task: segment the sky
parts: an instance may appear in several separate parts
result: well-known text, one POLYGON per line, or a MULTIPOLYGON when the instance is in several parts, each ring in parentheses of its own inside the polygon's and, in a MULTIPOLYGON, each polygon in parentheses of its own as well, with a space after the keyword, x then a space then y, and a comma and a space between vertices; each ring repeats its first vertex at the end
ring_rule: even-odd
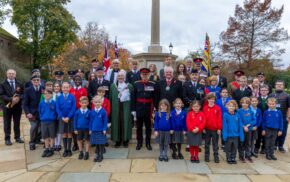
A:
MULTIPOLYGON (((173 47, 173 54, 178 55, 182 59, 187 55, 189 51, 193 51, 204 47, 205 35, 207 31, 212 43, 219 41, 219 36, 222 31, 226 30, 229 17, 234 15, 235 4, 242 5, 244 0, 160 0, 161 5, 160 14, 160 42, 163 47, 163 52, 169 52, 168 46, 172 41, 173 47)), ((81 27, 84 28, 87 23, 91 21, 98 22, 100 26, 104 27, 109 34, 112 41, 117 37, 121 47, 127 48, 134 54, 146 52, 150 43, 151 21, 151 0, 71 0, 67 7, 81 27)), ((288 30, 290 35, 290 0, 272 0, 272 6, 279 9, 284 3, 284 13, 281 22, 281 26, 288 30)), ((281 56, 285 68, 290 65, 290 41, 287 42, 280 45, 286 49, 286 53, 281 56)), ((15 26, 12 26, 7 19, 3 27, 17 37, 17 30, 15 26)))

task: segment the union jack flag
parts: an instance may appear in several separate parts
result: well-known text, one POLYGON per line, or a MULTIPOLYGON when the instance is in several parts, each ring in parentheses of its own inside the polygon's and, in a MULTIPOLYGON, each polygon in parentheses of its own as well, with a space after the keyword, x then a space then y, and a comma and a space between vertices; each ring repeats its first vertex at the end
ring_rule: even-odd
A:
POLYGON ((110 66, 110 60, 108 46, 108 41, 105 41, 105 52, 103 61, 104 69, 105 74, 106 73, 110 66))

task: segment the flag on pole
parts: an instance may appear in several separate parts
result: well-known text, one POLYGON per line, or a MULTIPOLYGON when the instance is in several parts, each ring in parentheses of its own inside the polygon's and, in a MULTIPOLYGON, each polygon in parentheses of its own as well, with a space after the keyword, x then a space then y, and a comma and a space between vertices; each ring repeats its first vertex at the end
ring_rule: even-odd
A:
POLYGON ((105 52, 103 61, 104 69, 105 74, 106 73, 110 66, 110 62, 109 51, 108 46, 108 42, 106 39, 105 44, 105 52))
POLYGON ((211 64, 210 49, 210 40, 208 34, 206 33, 205 43, 204 52, 204 58, 205 58, 203 62, 202 63, 204 70, 207 71, 209 77, 211 74, 211 64))
POLYGON ((115 38, 114 50, 116 59, 118 59, 119 56, 119 52, 117 42, 117 35, 115 38))

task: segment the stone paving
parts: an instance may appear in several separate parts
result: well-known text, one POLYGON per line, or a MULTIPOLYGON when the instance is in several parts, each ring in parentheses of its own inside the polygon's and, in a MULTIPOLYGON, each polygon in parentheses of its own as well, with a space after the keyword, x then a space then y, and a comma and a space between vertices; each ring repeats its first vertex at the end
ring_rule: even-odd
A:
MULTIPOLYGON (((279 182, 283 181, 290 182, 290 152, 284 154, 277 152, 278 161, 267 161, 261 154, 258 159, 254 159, 254 163, 239 163, 236 165, 230 165, 225 162, 225 152, 219 151, 221 163, 216 164, 212 161, 208 163, 203 162, 203 152, 200 156, 202 163, 194 164, 189 161, 189 154, 182 150, 186 160, 170 160, 167 163, 158 161, 158 146, 153 144, 153 151, 147 151, 144 146, 140 151, 136 151, 134 142, 127 148, 122 148, 116 149, 108 146, 103 163, 93 163, 93 149, 90 150, 90 161, 77 160, 78 152, 75 152, 71 158, 62 158, 61 153, 55 153, 54 157, 46 158, 42 158, 41 154, 43 150, 42 146, 38 146, 35 151, 28 151, 29 131, 29 124, 23 116, 21 123, 22 138, 25 138, 25 144, 17 144, 15 143, 11 146, 5 146, 3 139, 3 121, 1 117, 0 122, 0 181, 19 182, 50 182, 54 181, 63 182, 88 182, 92 181, 103 182, 111 181, 112 182, 136 182, 143 181, 150 182, 195 181, 240 182, 258 181, 265 182, 279 182)), ((286 147, 289 150, 290 139, 290 135, 288 135, 286 147)))

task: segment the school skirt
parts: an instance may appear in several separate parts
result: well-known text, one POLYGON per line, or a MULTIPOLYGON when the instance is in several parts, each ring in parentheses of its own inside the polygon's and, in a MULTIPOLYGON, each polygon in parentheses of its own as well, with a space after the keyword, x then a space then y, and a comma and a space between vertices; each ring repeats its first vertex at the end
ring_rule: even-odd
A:
POLYGON ((183 131, 174 131, 174 132, 172 136, 172 143, 184 143, 184 136, 183 131))
POLYGON ((59 131, 61 132, 58 132, 62 134, 67 133, 73 133, 74 131, 74 126, 73 121, 71 118, 68 123, 63 122, 65 121, 60 120, 59 123, 59 131))
POLYGON ((158 135, 155 140, 156 142, 156 143, 164 145, 169 145, 170 141, 171 143, 171 139, 170 132, 168 131, 158 131, 158 135))
POLYGON ((193 146, 197 146, 201 145, 202 141, 202 133, 198 133, 188 132, 187 135, 187 141, 188 145, 193 146))
POLYGON ((107 139, 106 135, 103 134, 103 132, 99 132, 93 131, 91 134, 90 139, 90 143, 94 145, 100 145, 104 144, 103 145, 107 143, 107 139))

